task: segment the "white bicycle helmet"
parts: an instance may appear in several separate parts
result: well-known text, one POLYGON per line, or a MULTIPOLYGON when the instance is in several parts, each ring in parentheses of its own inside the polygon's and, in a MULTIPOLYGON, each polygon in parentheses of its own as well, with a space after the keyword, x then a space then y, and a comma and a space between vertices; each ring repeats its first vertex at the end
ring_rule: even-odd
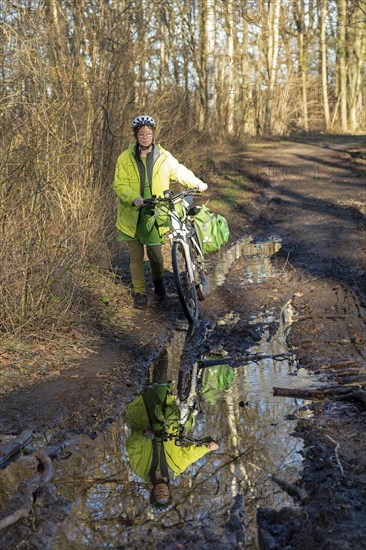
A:
POLYGON ((154 128, 156 128, 157 125, 155 119, 147 115, 141 115, 135 118, 134 118, 131 125, 133 130, 145 125, 150 126, 154 128))

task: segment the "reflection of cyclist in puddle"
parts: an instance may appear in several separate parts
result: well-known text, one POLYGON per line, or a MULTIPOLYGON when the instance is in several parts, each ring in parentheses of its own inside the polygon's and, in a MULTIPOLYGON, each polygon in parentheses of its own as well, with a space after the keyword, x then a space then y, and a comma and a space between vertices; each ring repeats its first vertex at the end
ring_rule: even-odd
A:
MULTIPOLYGON (((177 399, 171 392, 171 387, 170 383, 162 384, 156 383, 146 388, 126 409, 132 433, 127 440, 127 451, 132 468, 137 475, 147 481, 151 481, 153 486, 150 498, 152 505, 162 510, 168 508, 172 501, 169 482, 171 474, 175 477, 182 473, 192 464, 209 452, 218 449, 218 444, 212 441, 201 444, 194 443, 187 446, 176 445, 181 426, 180 417, 180 411, 177 399)), ((192 429, 194 420, 191 414, 184 424, 185 431, 192 429)))

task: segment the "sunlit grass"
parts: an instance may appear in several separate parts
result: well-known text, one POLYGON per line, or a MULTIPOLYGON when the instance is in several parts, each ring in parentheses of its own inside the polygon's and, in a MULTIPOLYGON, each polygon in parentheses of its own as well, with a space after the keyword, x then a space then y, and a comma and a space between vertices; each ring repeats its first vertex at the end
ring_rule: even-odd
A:
MULTIPOLYGON (((237 160, 231 163, 227 161, 227 156, 224 162, 219 154, 213 163, 212 159, 207 159, 204 164, 212 168, 207 173, 206 177, 209 187, 207 194, 209 197, 208 205, 210 209, 223 215, 234 214, 237 209, 239 204, 245 204, 254 199, 253 182, 242 166, 241 162, 237 160)), ((206 194, 201 198, 205 199, 206 194)))

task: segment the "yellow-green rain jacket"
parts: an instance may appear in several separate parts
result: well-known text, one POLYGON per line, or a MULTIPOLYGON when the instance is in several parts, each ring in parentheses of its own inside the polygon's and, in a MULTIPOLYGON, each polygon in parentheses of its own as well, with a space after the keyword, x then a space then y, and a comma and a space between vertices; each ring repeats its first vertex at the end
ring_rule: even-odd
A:
MULTIPOLYGON (((134 200, 143 196, 143 189, 145 181, 142 164, 137 153, 136 143, 132 143, 118 158, 115 173, 113 188, 119 199, 116 227, 123 233, 134 239, 139 216, 139 209, 133 205, 134 200)), ((175 181, 190 189, 195 189, 202 182, 188 169, 159 145, 154 145, 152 152, 147 155, 146 160, 147 170, 152 194, 163 198, 163 192, 168 189, 171 181, 175 181)), ((160 234, 165 234, 168 228, 159 228, 160 234)))
MULTIPOLYGON (((131 466, 134 472, 141 478, 147 481, 150 480, 150 472, 153 456, 153 445, 152 440, 147 438, 143 432, 151 429, 150 422, 143 397, 140 394, 126 409, 132 433, 128 438, 126 443, 127 451, 131 466)), ((172 472, 174 478, 186 470, 192 464, 209 452, 209 450, 205 445, 199 446, 195 444, 184 447, 176 446, 174 436, 173 439, 157 443, 164 446, 166 461, 169 468, 172 472)), ((176 397, 168 392, 165 403, 164 412, 155 409, 156 418, 160 417, 165 419, 165 431, 169 434, 178 434, 179 420, 179 410, 176 401, 176 397)))

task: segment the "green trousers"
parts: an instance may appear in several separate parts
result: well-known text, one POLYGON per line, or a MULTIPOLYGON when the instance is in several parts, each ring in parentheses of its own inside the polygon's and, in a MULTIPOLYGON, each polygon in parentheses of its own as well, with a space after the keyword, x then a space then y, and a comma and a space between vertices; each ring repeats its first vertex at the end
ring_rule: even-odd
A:
MULTIPOLYGON (((130 240, 128 244, 130 255, 130 269, 133 288, 135 292, 146 293, 145 277, 144 272, 144 245, 137 240, 130 240)), ((146 245, 146 249, 151 268, 152 278, 154 280, 158 280, 163 278, 164 266, 162 251, 162 245, 146 245)))

